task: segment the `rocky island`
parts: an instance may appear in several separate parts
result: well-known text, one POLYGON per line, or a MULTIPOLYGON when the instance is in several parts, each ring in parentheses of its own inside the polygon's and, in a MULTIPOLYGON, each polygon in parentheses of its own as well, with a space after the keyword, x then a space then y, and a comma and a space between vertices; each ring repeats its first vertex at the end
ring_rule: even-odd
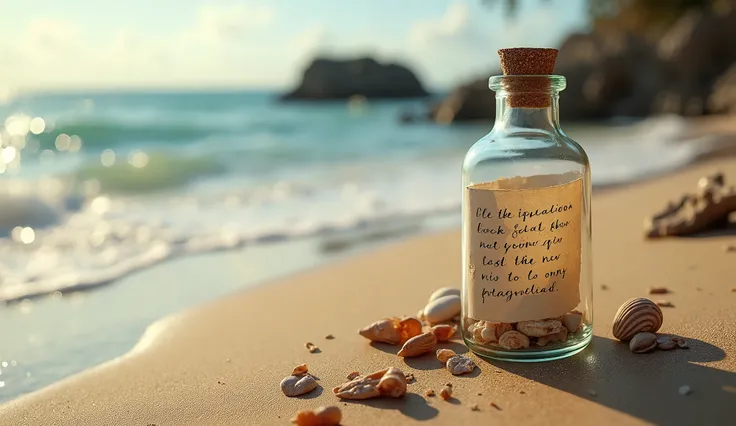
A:
POLYGON ((281 100, 330 100, 347 99, 357 95, 370 99, 392 99, 426 97, 428 93, 416 75, 405 66, 393 63, 383 64, 372 58, 366 57, 357 59, 341 60, 318 58, 312 61, 305 70, 301 81, 297 88, 281 96, 281 100))

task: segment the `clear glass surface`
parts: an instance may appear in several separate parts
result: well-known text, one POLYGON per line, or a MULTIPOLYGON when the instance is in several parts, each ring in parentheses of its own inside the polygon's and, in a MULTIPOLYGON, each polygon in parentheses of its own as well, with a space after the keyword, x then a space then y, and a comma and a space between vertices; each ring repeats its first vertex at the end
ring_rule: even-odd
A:
MULTIPOLYGON (((477 320, 467 316, 467 293, 469 282, 469 260, 466 243, 470 234, 470 219, 466 210, 466 199, 463 203, 463 272, 462 276, 463 298, 462 334, 467 346, 475 353, 484 357, 514 361, 540 361, 557 359, 572 355, 584 349, 592 338, 593 311, 592 299, 591 237, 590 197, 591 193, 590 170, 588 158, 581 146, 564 134, 560 127, 558 115, 558 93, 565 88, 564 76, 528 76, 532 79, 547 79, 549 90, 534 93, 535 96, 549 96, 549 106, 542 108, 511 108, 507 99, 517 93, 506 89, 520 86, 506 84, 507 76, 491 77, 490 88, 496 91, 496 117, 493 129, 470 148, 464 160, 462 172, 463 195, 467 196, 465 189, 470 185, 512 177, 528 177, 549 174, 574 173, 575 179, 583 177, 583 191, 581 227, 581 246, 580 303, 576 309, 584 314, 582 328, 569 336, 567 340, 538 347, 533 344, 528 349, 506 350, 493 343, 477 341, 467 327, 477 320)), ((524 77, 513 76, 516 82, 524 77)))

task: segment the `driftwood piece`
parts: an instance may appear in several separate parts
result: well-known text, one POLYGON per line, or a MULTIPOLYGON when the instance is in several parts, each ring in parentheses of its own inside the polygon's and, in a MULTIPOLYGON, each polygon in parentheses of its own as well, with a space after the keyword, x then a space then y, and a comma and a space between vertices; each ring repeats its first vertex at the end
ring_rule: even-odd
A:
POLYGON ((688 235, 705 231, 727 227, 729 223, 729 215, 736 210, 736 190, 733 186, 727 187, 723 173, 718 173, 701 178, 698 183, 698 194, 685 194, 678 201, 669 203, 662 211, 655 214, 645 221, 645 234, 647 238, 655 238, 688 235))

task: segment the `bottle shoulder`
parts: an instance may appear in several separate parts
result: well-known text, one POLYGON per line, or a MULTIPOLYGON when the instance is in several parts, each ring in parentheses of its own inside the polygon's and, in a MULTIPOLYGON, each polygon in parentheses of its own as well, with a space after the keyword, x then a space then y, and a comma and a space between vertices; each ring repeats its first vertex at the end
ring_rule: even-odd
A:
POLYGON ((469 167, 482 161, 502 161, 507 160, 512 161, 540 159, 538 160, 551 159, 569 161, 585 165, 589 163, 588 157, 580 143, 572 139, 561 131, 544 131, 524 129, 509 131, 505 130, 499 131, 494 129, 472 145, 466 154, 464 161, 464 167, 469 167))

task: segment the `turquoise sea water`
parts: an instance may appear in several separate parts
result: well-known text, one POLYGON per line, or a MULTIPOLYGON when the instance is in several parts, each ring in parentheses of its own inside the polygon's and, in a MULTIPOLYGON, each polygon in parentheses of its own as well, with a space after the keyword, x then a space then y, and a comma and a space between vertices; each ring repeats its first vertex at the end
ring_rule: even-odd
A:
MULTIPOLYGON (((276 241, 293 252, 291 242, 329 240, 330 244, 310 243, 307 247, 338 247, 342 236, 396 234, 428 227, 434 219, 460 217, 460 167, 465 150, 490 129, 491 123, 439 126, 428 123, 402 124, 397 117, 406 110, 421 111, 425 101, 278 103, 274 92, 236 92, 232 93, 111 93, 22 96, 0 107, 0 301, 18 301, 0 309, 7 340, 0 350, 0 401, 40 387, 129 349, 149 322, 167 314, 236 288, 238 279, 219 279, 216 283, 181 279, 189 293, 176 303, 155 303, 178 284, 167 283, 144 295, 152 300, 149 311, 136 315, 136 295, 154 284, 122 279, 120 297, 96 296, 102 305, 120 300, 115 309, 97 304, 79 319, 105 324, 106 311, 110 316, 109 328, 77 326, 76 346, 48 320, 22 322, 17 318, 30 312, 22 300, 51 293, 48 312, 64 315, 76 299, 59 295, 109 283, 167 260, 223 249, 246 255, 276 241), (32 365, 33 377, 19 371, 11 382, 4 379, 13 371, 11 361, 32 365), (59 345, 55 351, 37 343, 43 331, 63 334, 47 340, 59 345), (29 346, 20 350, 7 347, 8 341, 29 346), (26 359, 7 358, 8 353, 22 354, 26 359)), ((677 117, 659 117, 626 124, 564 125, 569 134, 582 143, 591 157, 594 185, 629 182, 686 164, 706 146, 676 143, 686 123, 677 117)), ((293 269, 273 262, 257 277, 268 278, 293 269)))

